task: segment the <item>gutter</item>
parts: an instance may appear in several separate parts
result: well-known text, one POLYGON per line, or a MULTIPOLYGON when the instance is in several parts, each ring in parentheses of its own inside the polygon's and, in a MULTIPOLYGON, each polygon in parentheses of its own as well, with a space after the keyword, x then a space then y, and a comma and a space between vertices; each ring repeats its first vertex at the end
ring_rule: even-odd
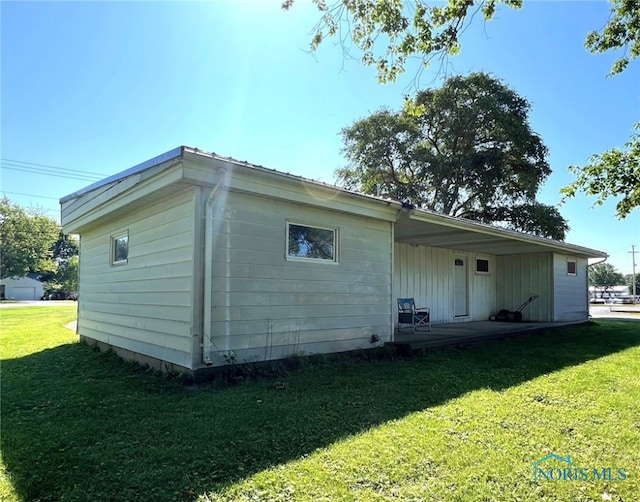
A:
POLYGON ((608 256, 605 257, 599 261, 593 263, 587 264, 587 268, 598 264, 606 262, 608 258, 608 256))
MULTIPOLYGON (((213 362, 210 356, 212 345, 213 347, 211 326, 212 318, 212 284, 214 237, 214 228, 215 224, 213 211, 222 209, 223 201, 220 197, 221 190, 225 188, 228 172, 225 168, 221 168, 220 173, 220 177, 218 181, 211 191, 206 201, 204 219, 205 217, 205 235, 203 272, 204 270, 203 319, 202 362, 207 366, 212 366, 213 362)), ((225 318, 229 320, 229 298, 227 298, 226 305, 227 312, 225 318)), ((229 330, 229 324, 227 321, 226 326, 226 337, 228 346, 229 330)), ((227 286, 226 291, 227 297, 229 294, 229 289, 227 286)), ((227 272, 227 280, 229 279, 227 272)))

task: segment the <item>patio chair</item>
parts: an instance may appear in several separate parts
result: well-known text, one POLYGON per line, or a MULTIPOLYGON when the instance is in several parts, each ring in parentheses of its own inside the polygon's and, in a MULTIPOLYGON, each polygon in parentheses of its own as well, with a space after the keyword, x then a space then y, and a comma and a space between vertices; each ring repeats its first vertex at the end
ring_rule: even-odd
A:
POLYGON ((416 308, 414 298, 397 298, 398 308, 398 331, 402 330, 400 325, 411 326, 411 332, 414 333, 418 329, 423 328, 427 328, 428 331, 431 331, 430 313, 430 309, 426 307, 420 308, 416 308))

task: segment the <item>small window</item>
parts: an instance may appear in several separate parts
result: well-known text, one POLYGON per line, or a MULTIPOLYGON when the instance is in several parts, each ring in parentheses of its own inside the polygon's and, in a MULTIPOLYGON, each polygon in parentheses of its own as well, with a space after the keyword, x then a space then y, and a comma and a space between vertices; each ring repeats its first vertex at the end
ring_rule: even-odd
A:
POLYGON ((128 233, 127 233, 112 237, 111 252, 111 263, 115 265, 126 264, 128 260, 128 233))
POLYGON ((478 258, 476 261, 476 273, 481 274, 489 274, 489 261, 488 259, 484 259, 478 258))
POLYGON ((336 261, 336 230, 290 223, 288 223, 287 242, 287 257, 292 258, 299 258, 317 260, 336 261))
POLYGON ((576 276, 577 274, 577 262, 574 260, 567 260, 567 275, 572 276, 576 276))

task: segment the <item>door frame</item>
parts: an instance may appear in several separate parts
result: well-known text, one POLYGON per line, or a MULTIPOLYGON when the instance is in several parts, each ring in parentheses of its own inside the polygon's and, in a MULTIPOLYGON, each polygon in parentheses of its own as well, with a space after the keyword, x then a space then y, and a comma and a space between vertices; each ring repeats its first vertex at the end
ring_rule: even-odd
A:
POLYGON ((456 320, 468 318, 470 315, 470 298, 469 291, 470 287, 469 280, 469 255, 462 253, 454 253, 453 260, 453 316, 456 320), (464 313, 458 313, 458 294, 457 289, 459 276, 457 270, 458 265, 455 263, 459 260, 462 260, 464 268, 464 284, 462 285, 464 288, 464 313))

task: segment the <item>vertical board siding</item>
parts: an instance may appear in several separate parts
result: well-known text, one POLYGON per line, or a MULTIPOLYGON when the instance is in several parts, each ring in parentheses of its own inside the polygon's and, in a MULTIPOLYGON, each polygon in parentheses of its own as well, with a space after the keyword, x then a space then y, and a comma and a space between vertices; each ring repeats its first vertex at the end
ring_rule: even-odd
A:
MULTIPOLYGON (((417 307, 430 307, 432 323, 439 324, 454 322, 454 261, 456 254, 466 258, 468 278, 468 307, 469 315, 464 320, 487 320, 495 305, 496 291, 495 257, 482 255, 482 259, 489 259, 490 273, 486 275, 475 275, 475 254, 457 252, 453 249, 449 249, 403 243, 395 243, 394 264, 393 298, 414 297, 417 307)), ((394 314, 394 323, 398 317, 394 314)), ((394 312, 398 307, 394 304, 394 312)))
POLYGON ((80 334, 92 339, 189 368, 192 366, 191 330, 193 257, 194 201, 193 191, 185 191, 162 202, 132 213, 115 221, 107 222, 82 234, 81 241, 80 293, 79 298, 81 312, 78 328, 80 334), (110 263, 111 235, 128 230, 129 240, 129 251, 127 264, 114 266, 110 263))
POLYGON ((470 313, 473 320, 487 320, 491 315, 495 314, 497 302, 497 261, 494 255, 471 255, 471 259, 468 260, 470 267, 471 280, 470 301, 470 313), (479 258, 489 261, 489 274, 475 272, 477 265, 476 260, 479 258))
POLYGON ((537 294, 540 297, 523 310, 524 319, 535 321, 553 321, 553 283, 552 253, 533 253, 529 254, 497 256, 497 301, 498 309, 515 310, 533 294, 537 294))
POLYGON ((391 223, 240 193, 226 193, 225 208, 214 215, 212 298, 211 348, 208 355, 214 364, 229 362, 250 362, 283 358, 302 353, 335 352, 373 347, 390 339, 391 223), (337 229, 337 262, 287 259, 286 238, 287 222, 337 229), (380 341, 372 343, 373 334, 380 341))
MULTIPOLYGON (((407 297, 414 297, 417 307, 429 307, 431 311, 431 317, 432 323, 444 323, 451 322, 453 318, 453 250, 424 246, 418 246, 402 243, 396 243, 394 258, 394 298, 407 297)), ((397 315, 394 319, 397 323, 397 315)), ((397 305, 393 308, 397 310, 397 305)))
POLYGON ((586 259, 559 254, 555 254, 554 257, 554 321, 576 321, 587 320, 589 316, 588 287, 587 267, 588 263, 586 259), (567 260, 571 260, 576 262, 576 275, 567 275, 567 260))

